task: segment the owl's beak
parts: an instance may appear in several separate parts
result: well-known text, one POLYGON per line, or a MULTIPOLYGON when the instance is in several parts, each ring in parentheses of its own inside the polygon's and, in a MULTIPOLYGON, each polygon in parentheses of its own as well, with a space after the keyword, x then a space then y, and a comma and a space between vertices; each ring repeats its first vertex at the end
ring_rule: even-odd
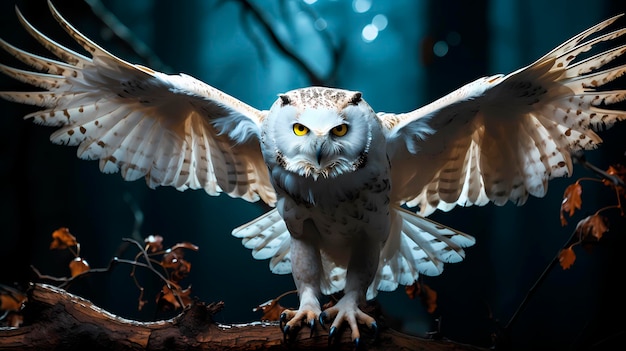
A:
POLYGON ((325 151, 324 150, 326 146, 326 141, 327 143, 326 137, 322 135, 318 135, 318 137, 316 141, 316 157, 317 163, 321 168, 322 164, 322 159, 325 155, 325 151))
POLYGON ((317 149, 316 154, 316 158, 318 165, 322 166, 321 165, 322 153, 322 145, 320 144, 317 149))

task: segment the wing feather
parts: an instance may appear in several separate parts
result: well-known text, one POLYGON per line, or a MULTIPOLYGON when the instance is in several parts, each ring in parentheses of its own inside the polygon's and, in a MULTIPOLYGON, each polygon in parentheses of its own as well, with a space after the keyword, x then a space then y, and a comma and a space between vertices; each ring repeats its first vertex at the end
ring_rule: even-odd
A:
MULTIPOLYGON (((18 8, 16 6, 16 11, 18 19, 27 32, 49 51, 57 57, 73 66, 81 69, 89 66, 91 62, 91 59, 72 50, 62 45, 51 39, 37 29, 29 22, 26 19, 18 8)), ((49 0, 48 4, 53 16, 66 30, 71 29, 71 36, 80 44, 92 42, 72 28, 66 20, 61 17, 61 16, 49 0)), ((110 56, 113 56, 100 49, 95 43, 90 53, 95 54, 100 52, 105 53, 110 56)))
MULTIPOLYGON (((47 58, 34 54, 28 52, 18 48, 1 39, 0 40, 0 48, 1 48, 21 61, 29 63, 28 65, 40 71, 48 73, 51 75, 64 76, 72 76, 76 77, 80 74, 80 70, 76 69, 76 67, 70 64, 63 62, 47 58)), ((7 66, 2 66, 8 69, 13 69, 7 66)), ((33 73, 26 71, 22 71, 28 73, 33 73)))
MULTIPOLYGON (((33 72, 14 68, 0 64, 0 72, 16 80, 44 89, 57 89, 61 85, 64 78, 63 76, 59 75, 45 73, 33 72)), ((13 98, 12 94, 2 93, 2 97, 11 101, 22 102, 13 98)), ((44 102, 36 102, 35 105, 42 106, 44 102)), ((39 95, 32 94, 33 98, 39 95)))
POLYGON ((569 176, 572 172, 572 151, 595 148, 603 140, 593 131, 611 127, 617 121, 626 119, 626 111, 610 109, 606 106, 626 100, 626 91, 600 88, 626 73, 626 64, 605 68, 607 64, 626 52, 625 45, 610 47, 581 60, 577 57, 595 48, 598 43, 610 42, 626 34, 626 27, 604 34, 600 33, 623 15, 618 15, 602 22, 568 40, 532 64, 507 75, 497 75, 478 79, 426 106, 405 114, 378 113, 382 123, 387 129, 388 149, 392 165, 393 201, 410 206, 419 206, 421 213, 426 215, 437 209, 447 211, 456 206, 483 205, 491 201, 501 206, 509 201, 522 205, 530 195, 542 197, 546 193, 549 180, 556 177, 569 176))
POLYGON ((276 209, 273 209, 250 222, 232 230, 232 235, 242 239, 243 246, 253 250, 252 254, 255 259, 270 259, 270 269, 273 273, 280 274, 286 274, 291 273, 291 264, 289 251, 290 247, 291 238, 284 221, 276 209))
POLYGON ((8 76, 44 90, 31 92, 0 92, 0 97, 13 101, 43 107, 42 111, 31 113, 25 117, 41 124, 61 127, 51 134, 51 142, 77 146, 78 156, 85 159, 100 159, 100 170, 106 173, 119 172, 127 180, 145 179, 150 187, 165 185, 173 186, 180 190, 202 188, 213 196, 222 192, 251 201, 262 200, 273 206, 276 197, 260 150, 260 125, 267 112, 258 110, 188 75, 167 75, 139 65, 131 64, 109 53, 79 32, 48 2, 52 15, 71 37, 84 48, 88 55, 81 54, 61 45, 39 31, 16 9, 17 15, 25 30, 63 62, 28 53, 0 39, 0 47, 40 73, 0 65, 0 71, 8 76))

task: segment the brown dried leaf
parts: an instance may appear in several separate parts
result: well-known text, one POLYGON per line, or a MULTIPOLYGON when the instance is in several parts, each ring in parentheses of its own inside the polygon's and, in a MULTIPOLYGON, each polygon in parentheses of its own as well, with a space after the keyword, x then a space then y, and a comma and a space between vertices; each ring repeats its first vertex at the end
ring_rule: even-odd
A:
POLYGON ((63 227, 53 231, 52 236, 53 240, 50 245, 50 249, 65 249, 71 246, 76 246, 78 243, 75 237, 70 233, 68 228, 63 227))
POLYGON ((428 313, 433 314, 437 307, 437 292, 425 284, 420 284, 422 285, 421 290, 420 297, 423 303, 426 308, 428 313))
POLYGON ((162 250, 163 248, 162 241, 163 243, 163 237, 159 235, 151 235, 144 239, 144 241, 148 247, 149 251, 152 253, 157 252, 162 250))
MULTIPOLYGON (((254 312, 258 311, 262 311, 264 313, 260 320, 269 321, 276 321, 280 319, 280 315, 286 308, 280 305, 279 302, 282 298, 288 295, 297 293, 297 290, 292 290, 282 294, 275 298, 267 301, 259 305, 253 309, 254 312)), ((329 308, 324 306, 323 309, 329 308)))
POLYGON ((191 263, 183 259, 186 249, 197 251, 199 250, 198 246, 192 244, 188 242, 181 243, 178 243, 165 251, 165 253, 162 258, 161 266, 170 271, 172 280, 178 282, 187 276, 191 268, 191 263))
POLYGON ((183 243, 178 243, 171 247, 169 250, 174 251, 174 250, 183 249, 187 249, 195 251, 199 251, 199 247, 191 243, 187 242, 181 242, 183 243))
POLYGON ((178 282, 187 277, 191 269, 191 263, 183 259, 179 259, 178 263, 170 273, 171 273, 171 279, 176 282, 178 282))
MULTIPOLYGON (((616 177, 620 179, 622 183, 626 183, 626 167, 620 164, 616 164, 615 166, 610 166, 606 172, 608 174, 616 177)), ((626 188, 623 186, 618 186, 611 180, 607 179, 603 179, 602 182, 606 185, 614 188, 617 193, 618 197, 626 198, 626 188)))
POLYGON ((186 277, 189 273, 191 269, 191 263, 183 259, 183 250, 179 248, 173 251, 169 251, 165 254, 163 256, 161 263, 162 266, 169 271, 171 275, 171 279, 175 282, 179 282, 186 277))
POLYGON ((254 312, 259 311, 263 312, 261 319, 263 321, 279 321, 281 313, 286 309, 278 303, 278 299, 271 299, 259 305, 253 309, 254 312))
POLYGON ((420 289, 420 285, 417 281, 413 284, 409 286, 405 286, 405 292, 410 299, 414 299, 419 293, 420 289))
POLYGON ((405 287, 405 291, 410 299, 414 299, 415 297, 419 297, 422 303, 426 309, 428 313, 434 313, 437 307, 437 292, 431 288, 427 285, 417 281, 413 284, 405 287))
POLYGON ((607 174, 616 176, 622 180, 622 182, 626 183, 626 168, 625 166, 620 164, 616 164, 616 165, 612 166, 614 165, 609 166, 609 167, 606 172, 607 174))
POLYGON ((609 231, 608 230, 605 217, 598 214, 594 214, 583 219, 577 224, 576 232, 577 232, 582 240, 588 239, 591 237, 595 238, 596 240, 600 240, 605 232, 609 231))
POLYGON ((24 304, 27 300, 27 296, 21 292, 11 287, 6 286, 2 285, 0 288, 0 311, 14 311, 16 312, 21 310, 24 304))
POLYGON ((571 246, 567 248, 562 250, 561 250, 558 257, 559 257, 559 262, 561 266, 564 270, 568 269, 572 266, 576 259, 576 256, 571 246))
POLYGON ((164 303, 171 306, 175 309, 181 308, 180 300, 183 303, 184 307, 188 306, 193 302, 190 296, 191 290, 191 285, 186 289, 182 290, 179 286, 173 285, 174 289, 170 289, 167 285, 164 285, 161 292, 157 298, 157 303, 164 303))
POLYGON ((69 267, 71 272, 71 276, 74 277, 83 273, 89 270, 90 268, 88 262, 80 257, 77 257, 69 263, 69 267))
POLYGON ((184 253, 180 250, 176 250, 172 251, 168 249, 164 255, 163 256, 161 261, 161 265, 165 268, 170 268, 175 267, 178 261, 184 257, 184 253))
POLYGON ((582 196, 582 187, 579 183, 575 183, 568 186, 564 192, 563 199, 561 206, 560 217, 562 226, 568 225, 565 216, 565 212, 571 217, 577 209, 581 209, 582 203, 581 194, 582 196))
POLYGON ((146 300, 144 300, 140 298, 139 300, 138 298, 138 311, 142 311, 143 307, 149 302, 146 300))

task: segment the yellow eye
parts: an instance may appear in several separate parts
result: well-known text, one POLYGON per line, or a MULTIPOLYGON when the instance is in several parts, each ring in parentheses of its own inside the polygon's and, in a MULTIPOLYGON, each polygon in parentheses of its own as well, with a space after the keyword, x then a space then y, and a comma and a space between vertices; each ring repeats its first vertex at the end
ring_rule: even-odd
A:
POLYGON ((295 123, 293 126, 293 130, 296 136, 302 136, 306 135, 309 131, 309 129, 305 126, 299 123, 295 123))
POLYGON ((332 133, 336 136, 340 136, 339 137, 346 135, 346 134, 348 131, 348 127, 346 124, 342 124, 337 126, 332 129, 332 133))

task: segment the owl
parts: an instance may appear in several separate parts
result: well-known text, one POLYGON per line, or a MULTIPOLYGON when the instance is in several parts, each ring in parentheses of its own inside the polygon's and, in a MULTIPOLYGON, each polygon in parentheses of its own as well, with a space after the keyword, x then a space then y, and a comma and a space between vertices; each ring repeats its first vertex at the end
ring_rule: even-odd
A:
POLYGON ((426 218, 436 210, 448 211, 457 206, 515 203, 521 206, 529 196, 545 196, 550 179, 572 175, 572 152, 594 148, 603 141, 593 130, 607 128, 626 117, 626 112, 607 107, 626 98, 626 91, 599 88, 626 72, 626 66, 602 67, 625 52, 626 48, 613 46, 583 60, 577 56, 626 33, 626 29, 609 32, 605 29, 621 16, 604 21, 573 37, 530 65, 507 75, 495 75, 478 79, 421 108, 400 114, 373 111, 360 92, 327 87, 307 87, 280 94, 269 110, 260 110, 186 74, 168 75, 140 65, 131 64, 111 54, 77 31, 48 1, 53 18, 87 51, 87 56, 68 49, 41 33, 16 11, 25 29, 59 59, 51 59, 28 53, 0 39, 1 48, 40 72, 33 72, 0 65, 0 72, 41 89, 33 92, 0 92, 3 99, 44 108, 25 117, 37 123, 57 128, 50 137, 53 143, 76 146, 79 158, 98 161, 102 173, 119 173, 126 180, 144 179, 149 187, 172 186, 179 190, 203 189, 210 195, 226 194, 252 202, 263 201, 274 209, 232 231, 257 260, 268 259, 271 272, 292 275, 299 294, 299 307, 281 314, 281 328, 287 337, 304 326, 329 325, 329 341, 337 338, 338 328, 346 323, 357 346, 361 339, 359 324, 377 330, 377 320, 362 311, 362 304, 380 292, 415 283, 419 275, 439 275, 444 264, 463 261, 466 248, 475 244, 474 237, 426 218), (332 306, 322 310, 320 297, 342 291, 342 297, 332 306))

